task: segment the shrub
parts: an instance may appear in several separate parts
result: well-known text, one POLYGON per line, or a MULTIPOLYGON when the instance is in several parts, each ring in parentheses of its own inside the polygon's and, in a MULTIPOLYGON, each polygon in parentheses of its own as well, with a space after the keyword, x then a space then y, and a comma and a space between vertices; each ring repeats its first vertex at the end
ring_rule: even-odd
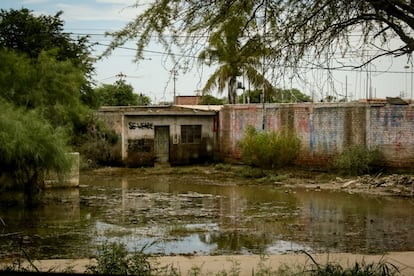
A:
POLYGON ((292 164, 299 154, 301 143, 300 139, 291 131, 287 129, 283 129, 278 132, 271 131, 269 132, 259 132, 251 126, 248 126, 243 138, 239 142, 239 146, 241 150, 242 159, 246 164, 263 168, 277 168, 292 164))
POLYGON ((149 256, 143 252, 143 249, 139 251, 135 252, 130 256, 125 245, 121 243, 111 243, 109 244, 104 244, 99 248, 97 258, 97 265, 89 265, 86 272, 94 274, 104 274, 127 275, 133 274, 136 275, 151 275, 152 266, 149 260, 149 256))
POLYGON ((175 276, 180 275, 177 269, 173 265, 159 266, 154 257, 152 257, 143 251, 152 244, 145 245, 139 250, 129 253, 125 244, 113 242, 114 243, 105 243, 98 249, 97 258, 96 256, 97 264, 95 265, 88 265, 85 273, 88 274, 125 275, 140 275, 145 276, 156 275, 175 276))
POLYGON ((37 192, 43 186, 43 178, 48 172, 65 173, 69 172, 72 165, 71 160, 67 154, 68 150, 67 143, 68 138, 63 129, 54 127, 42 117, 39 110, 34 110, 28 111, 16 108, 10 104, 0 99, 0 178, 3 174, 9 176, 19 188, 23 189, 26 197, 25 204, 30 205, 34 203, 34 197, 37 192))
POLYGON ((373 173, 377 172, 383 168, 384 164, 384 158, 382 152, 377 148, 371 149, 363 145, 357 145, 346 148, 336 159, 335 158, 334 167, 344 174, 355 175, 359 175, 369 173, 373 173))
POLYGON ((122 157, 120 156, 121 146, 119 142, 119 136, 114 131, 108 130, 100 119, 94 116, 90 116, 84 126, 79 131, 82 133, 76 137, 73 142, 76 148, 80 153, 83 159, 83 167, 112 166, 122 165, 122 157))

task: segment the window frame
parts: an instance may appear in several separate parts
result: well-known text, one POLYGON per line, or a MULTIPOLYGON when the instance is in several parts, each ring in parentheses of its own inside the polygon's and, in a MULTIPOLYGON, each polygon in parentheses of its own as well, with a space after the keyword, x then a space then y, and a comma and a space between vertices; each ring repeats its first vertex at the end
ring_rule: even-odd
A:
POLYGON ((188 124, 184 125, 181 125, 181 134, 180 132, 181 138, 181 144, 201 144, 202 136, 202 125, 200 124, 195 125, 191 124, 192 125, 188 124))

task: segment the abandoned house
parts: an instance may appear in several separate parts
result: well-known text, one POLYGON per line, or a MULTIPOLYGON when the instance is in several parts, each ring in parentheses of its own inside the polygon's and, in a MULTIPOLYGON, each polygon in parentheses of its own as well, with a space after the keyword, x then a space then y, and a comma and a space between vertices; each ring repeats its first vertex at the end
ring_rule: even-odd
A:
POLYGON ((218 153, 218 112, 215 110, 203 110, 190 107, 176 106, 167 106, 133 107, 126 106, 124 107, 104 107, 99 110, 99 115, 105 122, 108 127, 114 130, 120 138, 120 148, 122 159, 128 166, 136 167, 143 166, 150 166, 156 163, 168 163, 172 165, 177 165, 212 161, 218 153))

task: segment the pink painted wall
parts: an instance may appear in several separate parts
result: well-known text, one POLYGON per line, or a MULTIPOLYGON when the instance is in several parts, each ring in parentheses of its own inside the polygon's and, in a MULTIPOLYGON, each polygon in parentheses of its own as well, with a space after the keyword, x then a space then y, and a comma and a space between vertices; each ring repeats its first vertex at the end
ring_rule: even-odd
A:
MULTIPOLYGON (((298 163, 313 165, 324 165, 350 145, 365 145, 369 147, 377 146, 384 152, 388 166, 403 167, 409 167, 414 165, 414 105, 373 105, 365 103, 302 103, 300 104, 266 104, 265 123, 266 129, 278 131, 282 127, 287 127, 294 130, 302 141, 302 149, 298 163)), ((241 156, 237 143, 243 136, 245 129, 250 125, 261 131, 264 117, 262 105, 227 105, 220 112, 220 145, 222 157, 226 159, 239 160, 241 156)))

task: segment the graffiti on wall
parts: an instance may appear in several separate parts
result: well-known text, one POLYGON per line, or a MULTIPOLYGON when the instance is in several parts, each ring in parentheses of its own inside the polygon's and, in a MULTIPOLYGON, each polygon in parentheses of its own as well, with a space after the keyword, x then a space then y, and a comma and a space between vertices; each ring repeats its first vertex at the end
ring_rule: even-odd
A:
MULTIPOLYGON (((287 107, 279 104, 269 104, 266 109, 267 130, 278 130, 279 125, 292 127, 302 142, 302 152, 303 162, 326 162, 327 158, 331 158, 350 145, 359 145, 373 147, 379 146, 384 152, 385 158, 393 165, 402 166, 414 164, 414 159, 413 155, 414 149, 414 104, 408 105, 373 105, 357 103, 333 104, 291 105, 287 107), (279 111, 284 108, 293 109, 283 114, 279 111), (288 117, 293 115, 293 118, 288 117)), ((242 107, 237 106, 225 108, 220 112, 220 120, 221 132, 220 141, 223 154, 230 155, 236 158, 240 158, 240 151, 237 145, 237 141, 242 138, 244 129, 249 125, 254 126, 257 130, 261 130, 262 124, 262 111, 256 104, 255 108, 242 107)))
POLYGON ((152 129, 154 128, 153 123, 149 122, 130 122, 128 123, 129 129, 152 129))
POLYGON ((401 106, 393 106, 386 108, 373 108, 371 111, 371 124, 369 136, 371 144, 378 145, 392 145, 396 146, 409 145, 412 143, 412 138, 414 134, 413 122, 414 114, 414 110, 405 108, 401 106))
POLYGON ((151 152, 153 149, 153 140, 151 139, 139 139, 135 140, 131 139, 128 139, 128 152, 151 152))
POLYGON ((315 151, 319 153, 328 154, 332 154, 338 151, 338 149, 342 146, 343 142, 343 130, 344 126, 343 111, 336 107, 337 108, 321 108, 315 109, 311 117, 310 124, 309 145, 309 149, 311 153, 315 151))

